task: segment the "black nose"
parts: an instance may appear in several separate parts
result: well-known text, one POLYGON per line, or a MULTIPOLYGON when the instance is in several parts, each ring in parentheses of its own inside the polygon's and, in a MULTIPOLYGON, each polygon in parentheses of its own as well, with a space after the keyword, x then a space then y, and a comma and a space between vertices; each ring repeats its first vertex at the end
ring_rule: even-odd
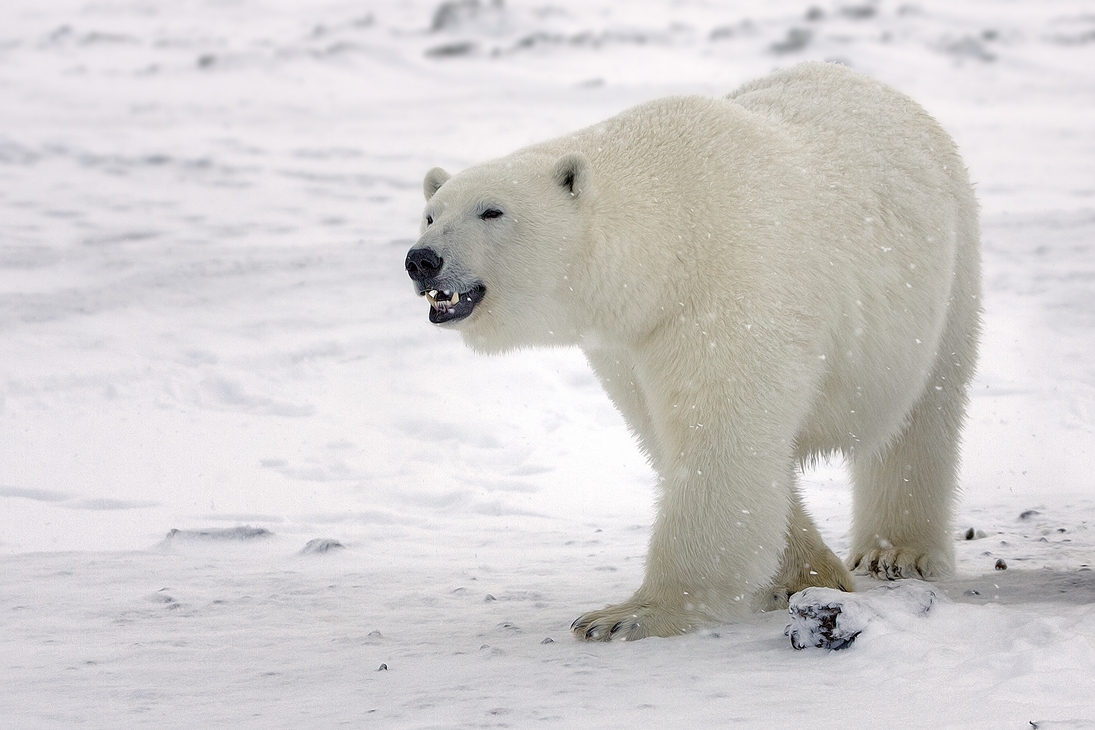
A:
POLYGON ((408 275, 415 281, 424 281, 437 276, 443 265, 443 259, 433 250, 429 248, 416 248, 409 251, 405 264, 408 275))

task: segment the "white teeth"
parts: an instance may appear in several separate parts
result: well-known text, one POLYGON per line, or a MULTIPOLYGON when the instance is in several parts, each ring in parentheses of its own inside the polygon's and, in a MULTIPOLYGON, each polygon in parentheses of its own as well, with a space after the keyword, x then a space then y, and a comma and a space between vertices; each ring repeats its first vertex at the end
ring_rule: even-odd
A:
POLYGON ((456 306, 460 300, 460 294, 457 292, 452 293, 448 299, 445 298, 447 292, 435 290, 430 290, 424 293, 431 306, 435 309, 445 309, 456 306))

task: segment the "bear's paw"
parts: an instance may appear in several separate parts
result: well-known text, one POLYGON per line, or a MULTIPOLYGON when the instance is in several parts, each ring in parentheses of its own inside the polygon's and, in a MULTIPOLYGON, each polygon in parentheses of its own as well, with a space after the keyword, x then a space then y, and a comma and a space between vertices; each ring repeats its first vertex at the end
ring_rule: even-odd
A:
POLYGON ((792 595, 810 587, 829 588, 845 592, 855 591, 854 579, 844 563, 826 548, 825 553, 817 553, 811 556, 813 562, 790 563, 785 556, 779 572, 768 590, 759 592, 754 598, 753 605, 754 610, 765 612, 787 609, 792 595))
POLYGON ((780 568, 768 589, 755 595, 753 601, 753 609, 762 612, 787 609, 790 596, 810 587, 829 588, 846 592, 855 591, 854 579, 845 564, 819 539, 802 539, 802 534, 793 529, 788 536, 789 543, 781 559, 780 568))
POLYGON ((867 574, 879 580, 921 579, 930 581, 944 578, 952 572, 952 561, 945 551, 920 550, 889 547, 879 547, 850 555, 847 564, 854 573, 867 574))
POLYGON ((578 638, 589 641, 610 641, 614 640, 633 641, 652 636, 668 637, 688 633, 707 622, 706 618, 696 613, 682 610, 668 610, 648 601, 633 599, 624 603, 608 606, 603 609, 586 613, 573 622, 571 629, 578 638))

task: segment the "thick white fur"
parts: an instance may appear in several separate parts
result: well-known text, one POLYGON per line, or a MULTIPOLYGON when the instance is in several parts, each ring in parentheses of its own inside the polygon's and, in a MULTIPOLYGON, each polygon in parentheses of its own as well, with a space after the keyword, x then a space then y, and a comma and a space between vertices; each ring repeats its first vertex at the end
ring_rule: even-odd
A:
POLYGON ((578 635, 593 639, 677 634, 704 623, 731 620, 744 608, 773 605, 808 584, 851 588, 848 573, 823 544, 795 494, 798 464, 839 451, 851 462, 855 501, 850 566, 886 578, 943 576, 954 566, 950 527, 966 387, 974 366, 980 319, 979 237, 975 197, 954 144, 937 123, 909 98, 841 66, 809 62, 755 81, 724 98, 672 97, 643 104, 589 128, 469 169, 452 178, 439 169, 427 175, 422 245, 442 255, 452 290, 482 281, 487 295, 469 318, 455 325, 471 348, 488 353, 533 345, 579 345, 660 475, 661 493, 643 583, 631 600, 583 615, 574 625, 578 635), (488 206, 504 211, 502 218, 479 220, 488 206))

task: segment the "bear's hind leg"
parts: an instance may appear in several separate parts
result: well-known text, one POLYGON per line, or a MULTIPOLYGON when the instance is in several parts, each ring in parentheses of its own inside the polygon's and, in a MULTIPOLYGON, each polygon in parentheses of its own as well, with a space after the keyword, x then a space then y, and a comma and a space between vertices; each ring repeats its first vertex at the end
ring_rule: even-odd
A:
POLYGON ((791 515, 787 525, 787 543, 780 561, 780 567, 770 587, 753 595, 753 611, 779 611, 786 609, 788 600, 797 592, 810 587, 833 588, 843 591, 855 591, 852 574, 822 540, 816 525, 804 507, 796 488, 792 494, 791 515))
POLYGON ((854 590, 854 584, 851 574, 840 559, 825 545, 815 524, 802 504, 800 495, 796 487, 792 495, 792 505, 787 534, 787 543, 782 556, 779 570, 770 587, 754 595, 754 610, 767 611, 787 609, 790 596, 808 587, 828 587, 850 592, 854 590))
POLYGON ((882 579, 916 578, 935 579, 949 575, 954 569, 954 548, 951 535, 952 515, 957 494, 957 478, 961 433, 968 401, 967 387, 976 363, 981 309, 979 249, 975 202, 967 185, 956 195, 962 217, 958 222, 955 272, 945 327, 937 346, 935 360, 919 399, 899 433, 876 453, 851 455, 854 496, 852 547, 847 566, 882 579))
POLYGON ((848 567, 884 579, 920 578, 930 580, 948 576, 954 569, 954 551, 950 531, 956 488, 960 428, 964 417, 965 393, 958 379, 941 378, 937 375, 931 378, 925 393, 900 434, 877 454, 853 458, 854 508, 852 535, 852 551, 847 562, 848 567))

